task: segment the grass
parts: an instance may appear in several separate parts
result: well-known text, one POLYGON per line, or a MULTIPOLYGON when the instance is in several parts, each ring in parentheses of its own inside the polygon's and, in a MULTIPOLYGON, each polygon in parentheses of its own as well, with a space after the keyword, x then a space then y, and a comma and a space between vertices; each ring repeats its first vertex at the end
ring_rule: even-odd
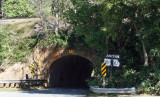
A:
POLYGON ((0 28, 1 29, 2 29, 14 32, 14 33, 20 37, 21 37, 22 40, 29 32, 31 32, 35 25, 35 23, 36 25, 38 21, 20 21, 22 22, 18 22, 11 24, 7 24, 2 27, 4 28, 0 28))
POLYGON ((1 20, 0 22, 1 26, 0 24, 0 29, 2 29, 6 27, 8 27, 6 28, 15 32, 19 32, 17 31, 21 29, 26 29, 23 31, 27 32, 31 30, 29 29, 32 29, 37 22, 39 22, 39 20, 27 21, 27 19, 25 20, 18 19, 20 20, 16 20, 15 22, 12 22, 12 20, 9 20, 4 23, 3 24, 4 20, 3 22, 1 20))
POLYGON ((22 22, 17 22, 13 24, 8 24, 10 25, 6 26, 8 30, 10 30, 17 33, 18 34, 22 36, 21 38, 23 38, 32 30, 35 25, 35 23, 36 25, 38 21, 20 21, 22 22))
POLYGON ((26 29, 23 31, 28 32, 28 30, 31 30, 37 22, 35 21, 30 22, 32 21, 24 21, 15 23, 13 25, 12 24, 10 28, 15 32, 17 32, 21 29, 26 29))

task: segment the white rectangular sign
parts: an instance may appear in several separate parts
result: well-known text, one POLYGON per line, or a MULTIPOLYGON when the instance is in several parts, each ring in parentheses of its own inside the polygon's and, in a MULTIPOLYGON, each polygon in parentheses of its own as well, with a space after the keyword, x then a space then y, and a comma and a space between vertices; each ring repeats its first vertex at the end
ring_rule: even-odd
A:
POLYGON ((105 57, 104 61, 106 65, 107 66, 111 66, 111 59, 106 59, 105 57))
POLYGON ((120 66, 120 64, 118 60, 117 59, 113 59, 113 66, 118 67, 120 66))
POLYGON ((117 54, 113 55, 115 54, 107 54, 105 57, 104 61, 107 67, 108 66, 112 66, 119 67, 120 65, 119 59, 120 61, 120 55, 115 55, 117 54))
POLYGON ((106 58, 119 59, 120 57, 120 55, 112 55, 108 54, 107 53, 106 58))

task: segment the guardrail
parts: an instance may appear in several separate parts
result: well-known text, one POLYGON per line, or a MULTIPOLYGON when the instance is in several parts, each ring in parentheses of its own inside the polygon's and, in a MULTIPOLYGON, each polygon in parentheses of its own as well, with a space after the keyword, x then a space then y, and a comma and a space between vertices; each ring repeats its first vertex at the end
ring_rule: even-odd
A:
POLYGON ((131 88, 99 88, 92 86, 90 86, 90 90, 96 93, 126 93, 135 94, 136 92, 135 87, 131 88))
POLYGON ((20 79, 22 80, 0 80, 0 86, 1 88, 6 87, 7 88, 12 87, 12 88, 16 87, 16 88, 30 86, 38 85, 42 85, 48 81, 41 79, 24 79, 26 80, 20 79))

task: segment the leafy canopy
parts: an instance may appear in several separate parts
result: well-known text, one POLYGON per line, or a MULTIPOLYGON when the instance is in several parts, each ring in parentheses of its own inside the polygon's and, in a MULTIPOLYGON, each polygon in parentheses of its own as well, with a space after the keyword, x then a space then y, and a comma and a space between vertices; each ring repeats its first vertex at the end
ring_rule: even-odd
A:
POLYGON ((5 11, 5 17, 10 18, 19 18, 22 17, 20 18, 25 17, 34 17, 34 10, 30 8, 29 4, 29 0, 6 0, 3 4, 3 8, 5 11))

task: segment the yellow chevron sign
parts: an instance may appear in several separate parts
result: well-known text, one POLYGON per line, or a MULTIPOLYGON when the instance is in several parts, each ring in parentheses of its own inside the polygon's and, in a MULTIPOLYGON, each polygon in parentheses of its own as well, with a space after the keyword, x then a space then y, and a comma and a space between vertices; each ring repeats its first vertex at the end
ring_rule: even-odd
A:
POLYGON ((31 64, 30 67, 32 75, 34 72, 34 64, 31 64))
POLYGON ((68 53, 70 54, 74 54, 75 52, 75 50, 69 50, 68 53))
POLYGON ((106 64, 103 62, 101 65, 101 75, 104 77, 106 77, 107 73, 105 72, 107 71, 106 68, 106 64))

